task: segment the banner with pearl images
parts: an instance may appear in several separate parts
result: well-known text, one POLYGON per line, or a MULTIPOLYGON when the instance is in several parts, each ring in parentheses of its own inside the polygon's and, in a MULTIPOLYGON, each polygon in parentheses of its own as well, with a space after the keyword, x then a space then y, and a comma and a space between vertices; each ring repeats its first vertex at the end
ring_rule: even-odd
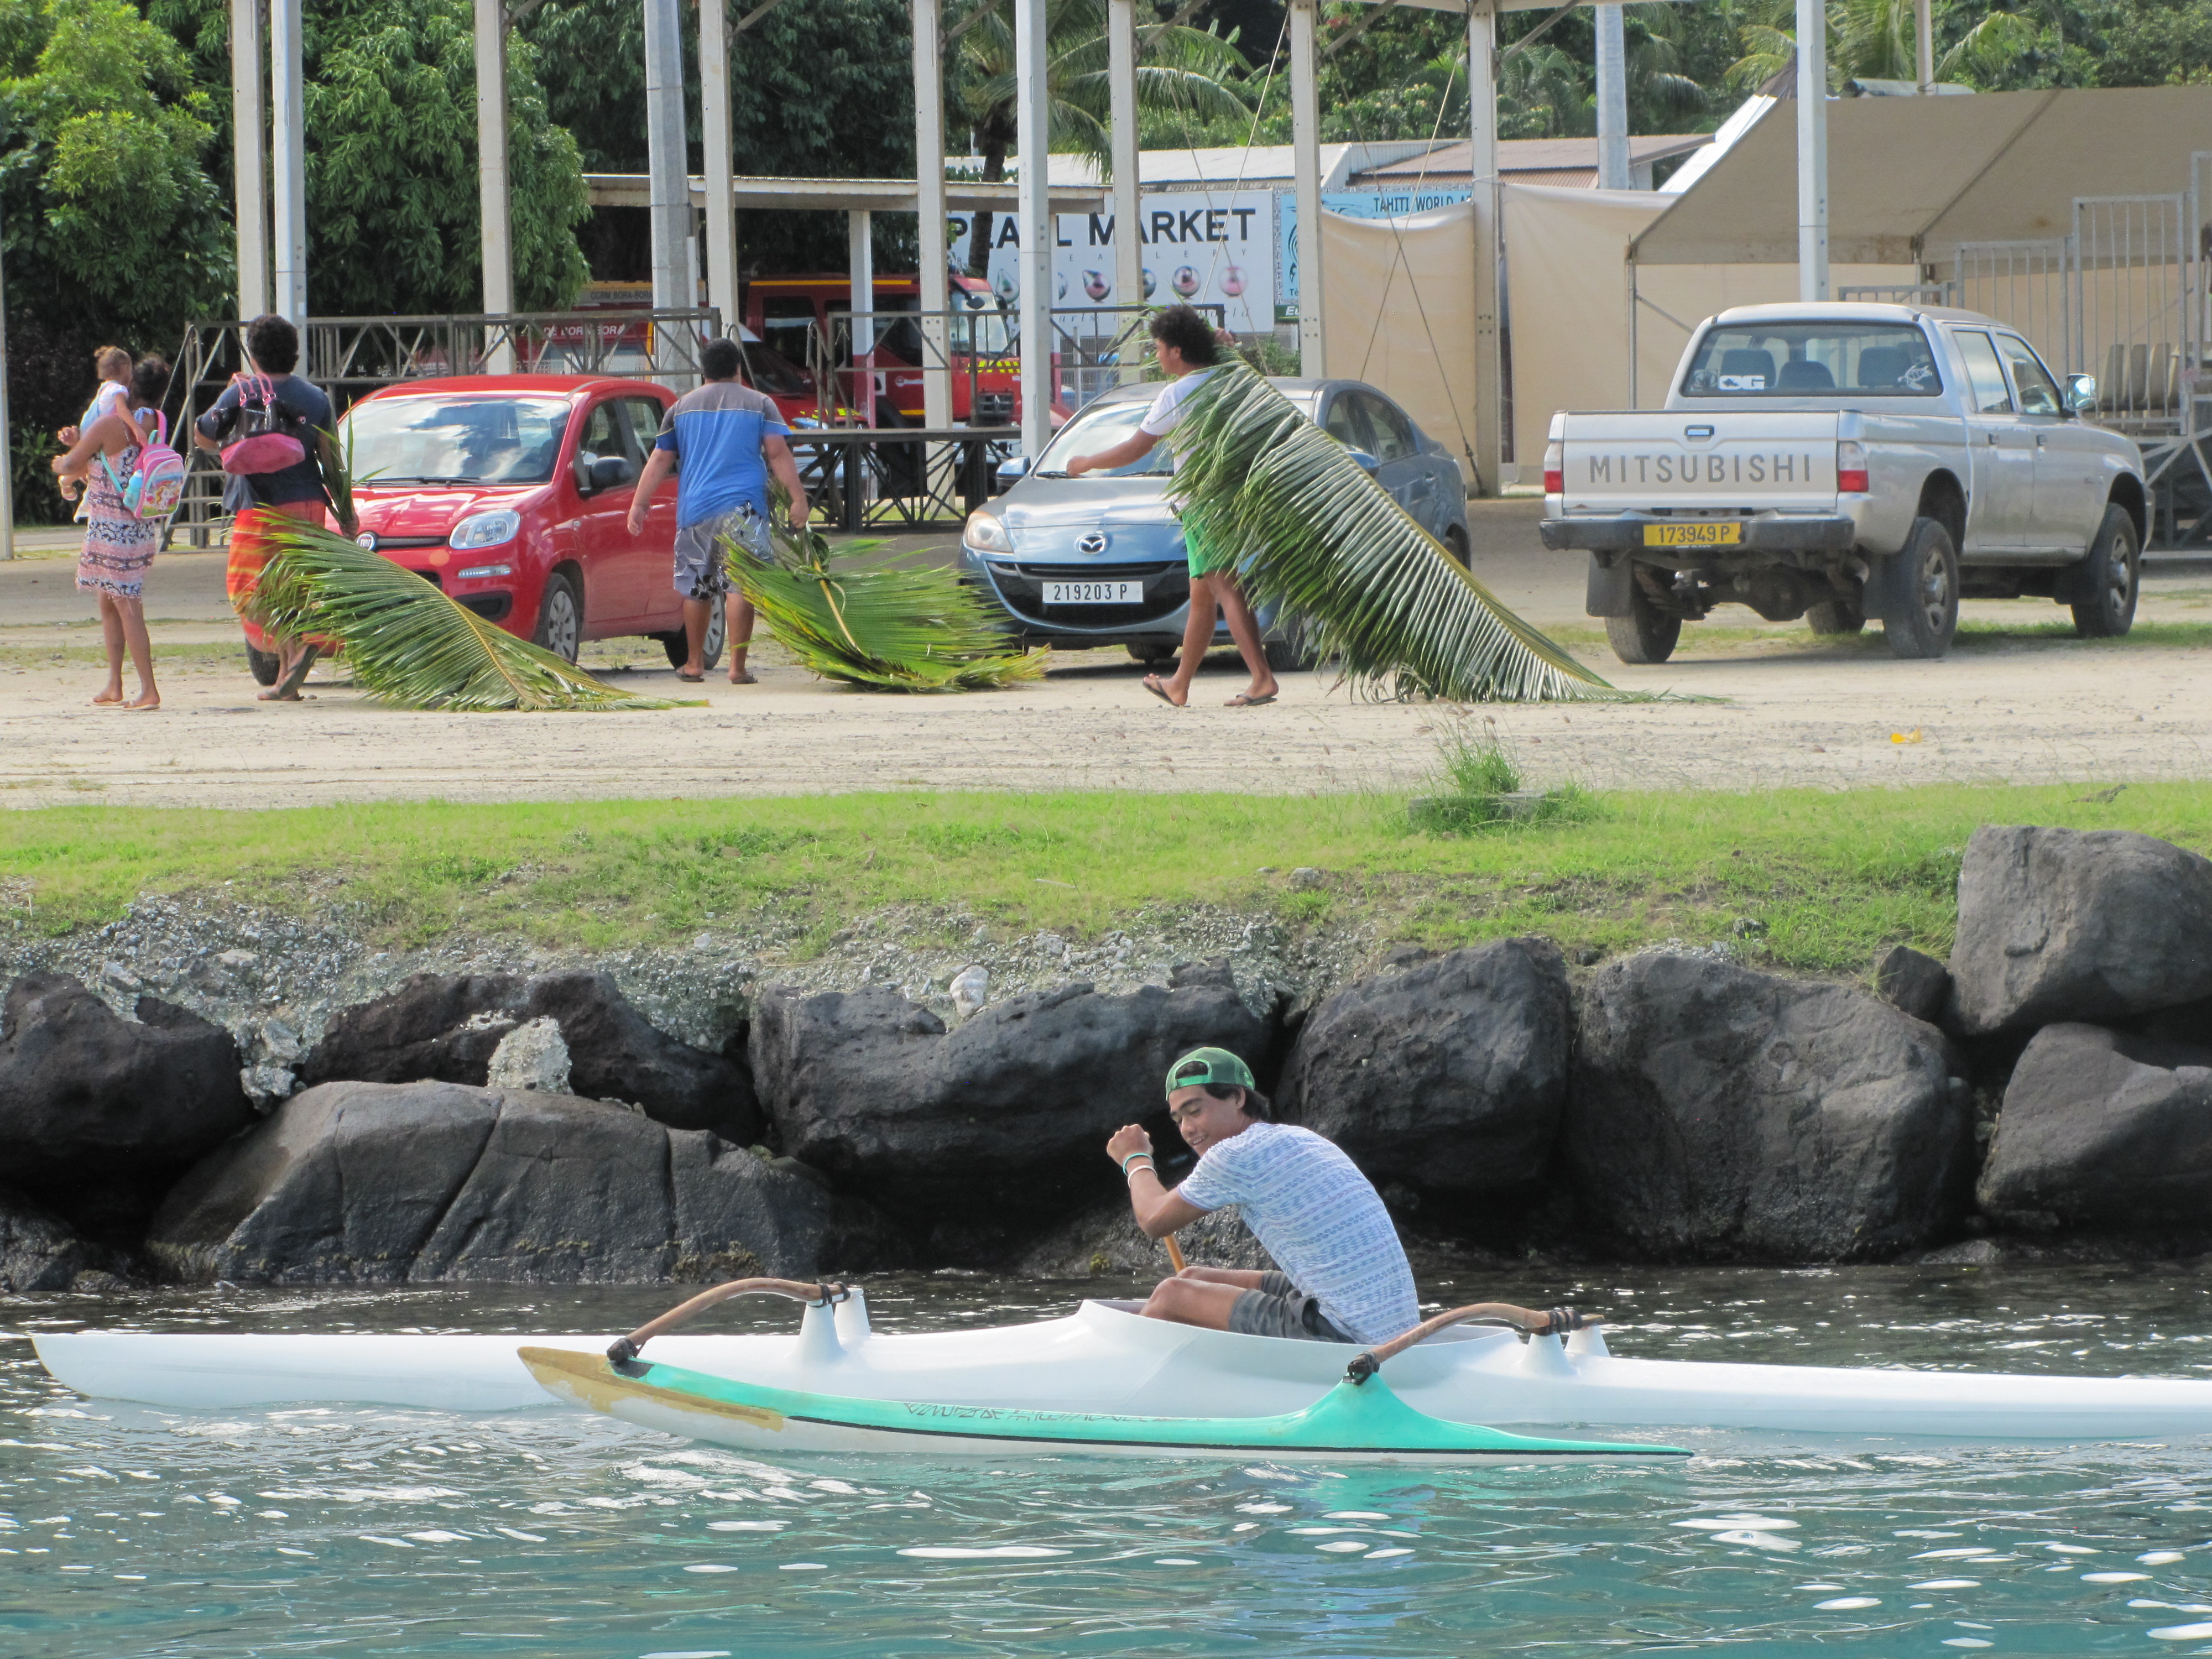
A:
MULTIPOLYGON (((1136 295, 1116 293, 1115 246, 1121 229, 1110 208, 1094 214, 1056 214, 1053 307, 1059 310, 1181 302, 1221 305, 1228 329, 1240 336, 1272 330, 1275 317, 1275 200, 1272 191, 1149 191, 1140 196, 1138 234, 1142 248, 1143 291, 1136 295)), ((988 280, 1002 303, 1011 307, 1019 300, 1019 223, 1011 216, 993 216, 988 280)), ((965 216, 953 216, 950 228, 954 258, 962 259, 969 246, 970 223, 965 216)))

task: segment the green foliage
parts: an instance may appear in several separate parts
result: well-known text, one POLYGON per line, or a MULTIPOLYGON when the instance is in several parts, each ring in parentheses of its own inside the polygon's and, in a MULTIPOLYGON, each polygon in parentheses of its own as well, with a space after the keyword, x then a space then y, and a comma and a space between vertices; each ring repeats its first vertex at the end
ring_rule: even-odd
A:
POLYGON ((326 530, 285 520, 270 536, 276 546, 254 589, 250 613, 259 624, 283 636, 330 636, 340 641, 356 684, 386 701, 409 708, 472 711, 665 709, 673 704, 628 695, 478 616, 416 574, 326 530))
POLYGON ((1395 695, 1425 695, 1464 702, 1609 699, 1623 697, 1551 641, 1503 606, 1329 435, 1304 416, 1265 380, 1238 362, 1215 368, 1188 404, 1189 412, 1172 439, 1179 467, 1170 489, 1182 502, 1183 519, 1210 546, 1249 550, 1239 576, 1256 601, 1277 600, 1306 628, 1318 658, 1336 658, 1352 684, 1395 695))
POLYGON ((732 579, 778 640, 817 675, 869 689, 910 691, 958 691, 999 688, 1042 675, 1045 653, 1013 650, 997 621, 951 569, 919 556, 863 568, 848 562, 872 555, 880 544, 858 543, 843 550, 848 562, 834 568, 831 545, 817 532, 780 524, 775 529, 776 560, 763 565, 725 539, 732 579))

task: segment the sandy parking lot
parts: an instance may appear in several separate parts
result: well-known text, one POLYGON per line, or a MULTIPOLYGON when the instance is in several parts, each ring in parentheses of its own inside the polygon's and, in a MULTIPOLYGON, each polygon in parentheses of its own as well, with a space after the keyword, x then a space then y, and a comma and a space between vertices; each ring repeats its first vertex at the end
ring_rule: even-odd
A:
MULTIPOLYGON (((1454 714, 1435 706, 1364 703, 1311 675, 1289 677, 1279 704, 1249 712, 1219 706, 1240 682, 1232 658, 1218 658, 1191 710, 1174 711, 1141 693, 1137 667, 1116 653, 1064 653, 1042 684, 1007 692, 935 699, 869 695, 822 684, 765 649, 759 686, 739 690, 710 680, 703 708, 621 715, 450 715, 386 709, 319 671, 302 704, 258 703, 222 599, 220 555, 178 553, 161 560, 148 593, 167 707, 142 716, 90 706, 99 636, 66 558, 30 558, 0 568, 0 800, 23 806, 93 800, 154 805, 275 805, 393 798, 529 799, 699 796, 904 787, 1306 790, 1416 787, 1434 765, 1436 730, 1454 714)), ((1731 609, 1685 635, 1686 653, 1661 668, 1622 667, 1582 613, 1582 565, 1535 546, 1533 502, 1484 508, 1477 571, 1532 622, 1564 630, 1583 659, 1618 685, 1719 700, 1632 706, 1516 707, 1486 710, 1534 782, 1571 779, 1597 787, 1838 786, 1925 781, 2095 781, 2212 776, 2212 567, 2188 564, 2148 578, 2138 636, 2099 646, 2028 631, 1971 635, 1942 663, 1899 663, 1870 636, 1838 646, 1731 609)), ((672 697, 680 690, 655 644, 632 641, 602 648, 621 683, 672 697)), ((2045 601, 1970 605, 1969 621, 2025 631, 2066 616, 2045 601)))

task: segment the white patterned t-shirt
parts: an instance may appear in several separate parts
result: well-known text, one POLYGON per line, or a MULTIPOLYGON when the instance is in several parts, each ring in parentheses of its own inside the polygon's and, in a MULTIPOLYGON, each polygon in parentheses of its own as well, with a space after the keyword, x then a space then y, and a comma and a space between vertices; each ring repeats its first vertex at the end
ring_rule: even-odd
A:
POLYGON ((1375 1189, 1345 1153, 1329 1140, 1305 1128, 1262 1121, 1208 1148, 1176 1191, 1189 1203, 1207 1212, 1236 1204, 1246 1224, 1298 1289, 1316 1300, 1331 1323, 1363 1343, 1383 1342, 1419 1323, 1419 1304, 1410 1267, 1387 1210, 1375 1189))

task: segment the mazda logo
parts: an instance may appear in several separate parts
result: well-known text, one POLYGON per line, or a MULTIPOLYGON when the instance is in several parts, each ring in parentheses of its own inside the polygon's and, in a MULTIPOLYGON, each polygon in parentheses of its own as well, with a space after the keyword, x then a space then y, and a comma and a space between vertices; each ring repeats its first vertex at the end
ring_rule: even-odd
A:
POLYGON ((1093 556, 1104 552, 1108 545, 1108 537, 1103 532, 1093 532, 1082 536, 1076 544, 1078 550, 1083 554, 1093 556))
POLYGON ((357 544, 366 550, 374 551, 377 545, 377 538, 373 532, 363 532, 356 538, 357 544))

